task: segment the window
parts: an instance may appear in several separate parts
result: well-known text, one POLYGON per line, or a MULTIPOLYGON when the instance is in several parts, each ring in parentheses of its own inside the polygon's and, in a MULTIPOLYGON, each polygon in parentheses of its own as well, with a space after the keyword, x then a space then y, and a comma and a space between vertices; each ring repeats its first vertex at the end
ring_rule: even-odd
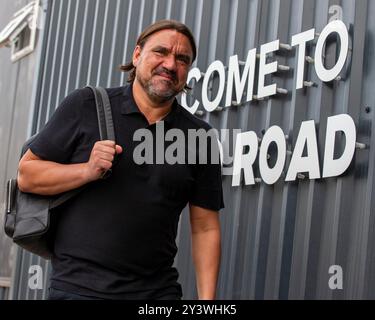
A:
POLYGON ((0 48, 5 46, 11 48, 11 61, 14 62, 31 53, 35 48, 38 13, 39 11, 39 4, 40 0, 36 0, 31 2, 27 5, 15 13, 12 20, 8 24, 0 33, 0 48))

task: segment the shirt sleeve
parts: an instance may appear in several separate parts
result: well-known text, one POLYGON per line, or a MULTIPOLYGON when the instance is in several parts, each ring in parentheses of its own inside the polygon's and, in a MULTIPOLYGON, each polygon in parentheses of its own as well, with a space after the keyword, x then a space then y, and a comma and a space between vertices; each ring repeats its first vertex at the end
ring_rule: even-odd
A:
POLYGON ((60 163, 68 163, 78 143, 80 135, 80 122, 81 120, 80 111, 84 102, 81 91, 83 90, 79 89, 74 91, 65 98, 57 108, 42 130, 37 134, 35 138, 31 143, 29 147, 31 151, 42 159, 60 163))
POLYGON ((222 179, 220 159, 218 144, 217 140, 208 139, 209 143, 207 143, 207 163, 203 164, 196 163, 196 166, 194 183, 189 203, 193 205, 216 211, 218 211, 224 207, 222 184, 222 179), (214 147, 211 149, 212 142, 214 147))

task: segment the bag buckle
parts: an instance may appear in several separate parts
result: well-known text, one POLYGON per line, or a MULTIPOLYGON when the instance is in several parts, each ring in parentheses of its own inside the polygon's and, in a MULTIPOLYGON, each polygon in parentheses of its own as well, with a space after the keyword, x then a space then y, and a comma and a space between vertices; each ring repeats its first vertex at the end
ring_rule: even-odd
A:
POLYGON ((14 198, 15 184, 16 184, 15 179, 10 179, 7 181, 6 196, 6 213, 8 214, 12 212, 12 207, 14 198))

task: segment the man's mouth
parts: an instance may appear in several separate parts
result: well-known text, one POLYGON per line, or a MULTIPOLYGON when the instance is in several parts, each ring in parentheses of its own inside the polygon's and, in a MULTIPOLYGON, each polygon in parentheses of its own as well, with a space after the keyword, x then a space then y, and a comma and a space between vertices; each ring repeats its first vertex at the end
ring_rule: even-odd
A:
POLYGON ((174 83, 176 82, 176 76, 168 72, 162 71, 157 71, 156 70, 155 75, 157 75, 170 81, 174 83))
POLYGON ((174 84, 176 81, 176 79, 172 76, 164 73, 158 73, 160 74, 156 74, 163 79, 161 80, 167 81, 174 84))
POLYGON ((171 76, 167 74, 164 73, 161 73, 157 74, 157 75, 172 81, 174 81, 174 78, 171 76))

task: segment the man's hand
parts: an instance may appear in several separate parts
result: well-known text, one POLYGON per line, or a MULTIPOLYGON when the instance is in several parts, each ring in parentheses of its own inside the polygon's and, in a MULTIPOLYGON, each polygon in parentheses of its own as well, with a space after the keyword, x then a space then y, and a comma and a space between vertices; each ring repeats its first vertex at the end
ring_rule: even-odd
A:
POLYGON ((86 168, 85 172, 86 178, 88 182, 94 181, 102 177, 103 174, 113 166, 114 155, 122 153, 122 147, 118 145, 115 145, 115 142, 110 140, 105 140, 103 141, 98 141, 95 143, 90 155, 89 161, 86 164, 85 168, 86 168))
POLYGON ((44 195, 56 195, 79 187, 89 182, 99 179, 105 171, 111 168, 114 155, 122 152, 122 148, 110 140, 95 143, 88 162, 71 164, 63 164, 42 159, 36 155, 29 149, 20 160, 17 180, 20 191, 44 195))

